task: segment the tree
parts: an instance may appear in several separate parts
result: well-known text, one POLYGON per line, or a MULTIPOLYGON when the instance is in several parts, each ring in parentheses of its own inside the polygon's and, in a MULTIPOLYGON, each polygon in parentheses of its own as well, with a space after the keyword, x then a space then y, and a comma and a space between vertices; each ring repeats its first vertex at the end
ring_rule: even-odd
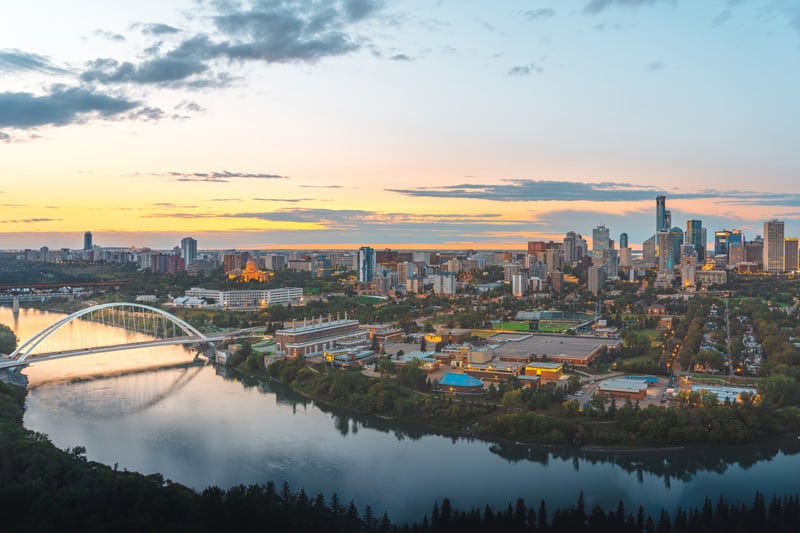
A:
POLYGON ((0 353, 9 354, 16 349, 18 340, 16 336, 12 330, 7 326, 3 324, 0 324, 0 353))

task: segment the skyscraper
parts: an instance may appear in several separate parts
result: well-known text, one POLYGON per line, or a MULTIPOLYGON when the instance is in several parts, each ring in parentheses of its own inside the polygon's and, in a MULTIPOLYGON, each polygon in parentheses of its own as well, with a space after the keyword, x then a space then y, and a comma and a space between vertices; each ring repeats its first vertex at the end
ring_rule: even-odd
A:
POLYGON ((565 236, 563 240, 563 244, 564 262, 570 265, 578 260, 577 253, 577 243, 578 235, 573 231, 569 231, 565 236))
POLYGON ((684 242, 684 233, 679 227, 674 227, 671 231, 672 235, 673 255, 673 266, 680 264, 681 258, 681 253, 684 242))
POLYGON ((657 232, 658 275, 667 276, 674 274, 674 257, 673 234, 669 229, 657 232))
POLYGON ((656 232, 669 229, 669 225, 667 221, 667 212, 665 206, 665 201, 666 197, 663 195, 659 195, 656 199, 657 206, 656 219, 656 232))
POLYGON ((92 249, 93 244, 92 241, 92 234, 90 231, 86 231, 84 234, 83 249, 87 251, 92 249))
POLYGON ((592 248, 594 256, 594 252, 602 252, 602 251, 610 248, 610 230, 603 225, 593 228, 593 244, 592 248))
POLYGON ((785 265, 784 222, 773 219, 764 223, 763 248, 763 263, 762 268, 764 272, 775 274, 783 272, 785 265))
POLYGON ((628 234, 624 232, 620 234, 619 245, 620 245, 620 249, 628 248, 628 234))
POLYGON ((358 252, 358 283, 370 283, 374 277, 376 269, 376 260, 374 248, 364 246, 360 248, 358 252))
POLYGON ((745 261, 745 249, 746 243, 745 238, 741 230, 732 230, 728 242, 728 265, 736 265, 745 261))
POLYGON ((728 254, 729 240, 731 232, 729 230, 723 229, 723 230, 715 232, 714 247, 714 256, 724 256, 727 258, 728 254))
POLYGON ((702 222, 701 220, 688 220, 686 224, 686 231, 685 242, 694 246, 699 261, 703 261, 705 257, 705 251, 706 245, 704 241, 702 222))
POLYGON ((188 266, 197 259, 197 241, 190 237, 186 237, 181 240, 181 256, 184 260, 184 265, 188 266))
POLYGON ((798 271, 798 238, 784 238, 785 260, 785 264, 784 271, 789 272, 798 271))

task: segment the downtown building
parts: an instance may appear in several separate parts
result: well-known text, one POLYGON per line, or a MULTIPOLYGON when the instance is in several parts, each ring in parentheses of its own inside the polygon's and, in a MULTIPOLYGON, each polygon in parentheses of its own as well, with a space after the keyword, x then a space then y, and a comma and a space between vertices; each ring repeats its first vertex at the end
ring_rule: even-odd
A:
POLYGON ((764 223, 763 246, 763 261, 762 268, 764 272, 772 274, 778 274, 784 272, 785 266, 784 222, 773 219, 764 223))
POLYGON ((785 265, 784 270, 787 272, 793 272, 798 270, 798 238, 784 238, 784 247, 785 265))
POLYGON ((187 267, 192 263, 197 260, 197 240, 190 237, 186 237, 181 240, 180 246, 181 250, 181 257, 184 261, 184 265, 187 267))
POLYGON ((358 283, 370 283, 375 276, 377 263, 376 260, 375 250, 373 248, 364 246, 358 250, 357 263, 358 283))

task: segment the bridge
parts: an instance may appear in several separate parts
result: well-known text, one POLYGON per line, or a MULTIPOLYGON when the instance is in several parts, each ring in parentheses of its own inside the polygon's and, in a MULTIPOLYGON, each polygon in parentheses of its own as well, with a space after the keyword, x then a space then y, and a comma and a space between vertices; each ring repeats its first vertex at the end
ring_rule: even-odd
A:
POLYGON ((243 329, 208 335, 201 332, 185 321, 161 309, 138 303, 117 302, 97 305, 75 312, 43 329, 21 344, 10 354, 4 358, 0 357, 0 369, 18 369, 30 363, 93 354, 168 345, 199 345, 213 348, 217 343, 225 339, 251 336, 257 332, 262 331, 262 327, 243 329), (49 338, 62 329, 83 319, 106 325, 121 327, 131 332, 144 334, 151 338, 145 340, 137 340, 127 343, 66 349, 55 351, 35 351, 49 338))

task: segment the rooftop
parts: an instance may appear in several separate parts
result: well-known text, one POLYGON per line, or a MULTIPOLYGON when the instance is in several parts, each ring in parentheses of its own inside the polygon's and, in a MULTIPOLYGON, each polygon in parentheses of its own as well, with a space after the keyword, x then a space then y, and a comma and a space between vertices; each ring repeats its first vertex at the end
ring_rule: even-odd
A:
POLYGON ((483 382, 479 379, 473 377, 466 374, 447 373, 440 379, 440 385, 443 386, 472 387, 483 386, 483 382))
POLYGON ((639 381, 630 379, 618 378, 613 378, 600 382, 600 391, 634 392, 639 392, 648 388, 648 384, 644 381, 639 381))
POLYGON ((509 339, 509 334, 491 336, 488 340, 499 344, 495 350, 495 355, 525 355, 534 354, 538 356, 545 355, 560 355, 585 358, 598 347, 604 345, 610 348, 615 347, 619 344, 620 340, 598 337, 587 337, 571 335, 524 335, 517 339, 509 339), (497 341, 508 340, 509 342, 501 343, 497 341))

